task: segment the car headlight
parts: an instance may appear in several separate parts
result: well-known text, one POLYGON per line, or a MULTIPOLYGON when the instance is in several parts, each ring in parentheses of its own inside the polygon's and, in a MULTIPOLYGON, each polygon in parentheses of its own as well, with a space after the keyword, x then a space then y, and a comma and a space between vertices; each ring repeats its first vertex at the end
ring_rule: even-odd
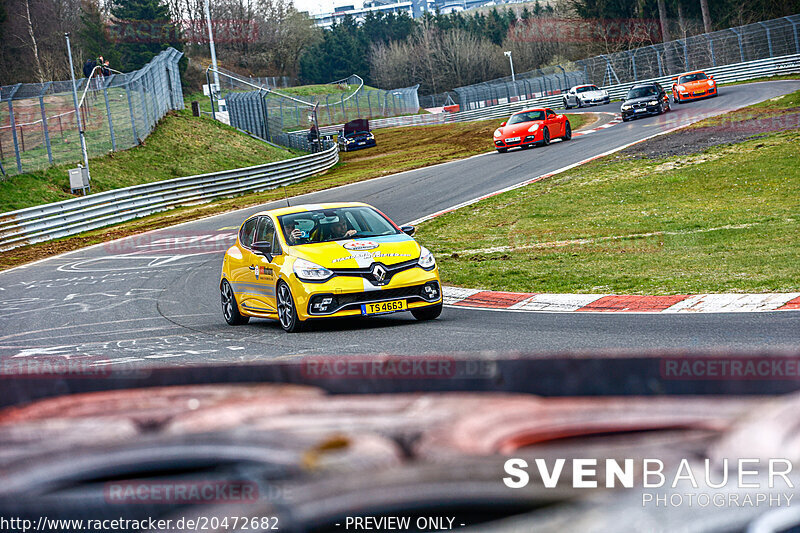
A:
POLYGON ((708 83, 709 86, 714 86, 715 82, 713 80, 709 80, 708 83))
POLYGON ((432 270, 435 266, 435 259, 432 253, 425 247, 421 246, 421 251, 420 256, 418 260, 418 265, 422 268, 426 270, 432 270))
POLYGON ((685 92, 686 90, 685 86, 681 85, 677 85, 676 88, 677 90, 681 92, 685 92))
POLYGON ((500 129, 496 129, 494 133, 494 137, 499 137, 503 134, 502 133, 500 129))
POLYGON ((539 124, 533 124, 528 130, 528 132, 534 132, 538 130, 539 128, 539 124))
POLYGON ((626 110, 631 109, 632 106, 628 104, 624 104, 621 106, 621 110, 626 110))
POLYGON ((647 105, 652 106, 658 105, 658 101, 656 100, 650 100, 652 101, 648 101, 647 105))
POLYGON ((334 273, 330 270, 314 263, 301 258, 298 258, 293 265, 293 270, 296 276, 302 280, 315 281, 321 281, 333 276, 334 273))

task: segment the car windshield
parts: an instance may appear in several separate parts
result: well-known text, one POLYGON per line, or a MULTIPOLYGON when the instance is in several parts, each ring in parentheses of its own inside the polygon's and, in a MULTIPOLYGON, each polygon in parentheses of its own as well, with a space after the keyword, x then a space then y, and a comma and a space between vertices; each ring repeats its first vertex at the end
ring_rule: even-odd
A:
POLYGON ((309 244, 361 237, 373 237, 397 234, 401 232, 387 219, 374 209, 364 206, 356 206, 299 212, 279 217, 280 224, 285 238, 289 245, 309 244))
POLYGON ((656 95, 656 91, 654 87, 635 87, 630 90, 627 95, 626 99, 630 100, 640 98, 656 95))
POLYGON ((705 73, 694 73, 679 77, 678 83, 686 83, 696 81, 700 81, 708 79, 705 73))
POLYGON ((596 86, 592 85, 588 86, 586 86, 578 87, 576 91, 576 92, 581 93, 591 91, 595 91, 599 90, 596 86))
POLYGON ((532 111, 520 113, 511 116, 508 122, 508 126, 509 125, 517 124, 527 122, 544 120, 545 116, 544 111, 538 110, 536 111, 532 111))

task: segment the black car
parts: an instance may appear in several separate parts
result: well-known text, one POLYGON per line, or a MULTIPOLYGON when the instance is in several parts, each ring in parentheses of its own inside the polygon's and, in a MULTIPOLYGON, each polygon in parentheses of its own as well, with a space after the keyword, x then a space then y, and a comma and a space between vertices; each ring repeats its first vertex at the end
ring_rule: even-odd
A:
POLYGON ((339 130, 337 141, 340 151, 346 152, 364 148, 375 147, 376 143, 374 135, 369 128, 369 121, 366 119, 356 119, 345 124, 343 129, 339 130))
POLYGON ((654 82, 650 83, 634 85, 629 91, 621 107, 621 113, 624 122, 640 116, 659 115, 670 110, 670 102, 669 97, 664 88, 658 83, 654 82))

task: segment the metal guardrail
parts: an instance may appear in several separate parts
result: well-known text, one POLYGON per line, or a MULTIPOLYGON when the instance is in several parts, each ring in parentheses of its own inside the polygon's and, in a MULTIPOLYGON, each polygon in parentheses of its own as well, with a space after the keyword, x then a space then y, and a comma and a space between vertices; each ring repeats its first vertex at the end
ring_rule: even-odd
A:
POLYGON ((283 161, 207 174, 179 178, 129 187, 0 214, 0 252, 24 245, 72 235, 145 216, 179 206, 203 203, 216 198, 269 189, 296 182, 334 166, 339 161, 337 145, 332 145, 323 151, 283 161))
MULTIPOLYGON (((446 113, 411 115, 370 120, 370 129, 426 125, 430 125, 504 118, 515 112, 532 107, 560 107, 563 103, 563 94, 506 102, 474 110, 446 113)), ((705 69, 706 73, 714 76, 717 83, 727 83, 751 80, 756 78, 800 72, 800 54, 791 55, 705 69)), ((650 82, 660 82, 669 92, 671 88, 671 81, 675 76, 660 77, 602 87, 609 92, 610 99, 622 99, 632 86, 650 82)), ((322 134, 334 134, 343 126, 333 125, 320 128, 322 134)))

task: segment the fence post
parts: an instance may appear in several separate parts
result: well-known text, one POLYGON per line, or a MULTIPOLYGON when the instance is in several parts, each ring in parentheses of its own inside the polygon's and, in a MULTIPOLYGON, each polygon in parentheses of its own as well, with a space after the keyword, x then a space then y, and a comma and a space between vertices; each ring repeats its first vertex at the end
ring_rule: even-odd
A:
POLYGON ((792 24, 793 31, 796 50, 796 53, 800 54, 800 38, 798 37, 798 33, 797 24, 799 23, 794 22, 791 18, 787 17, 783 17, 792 24))
POLYGON ((758 24, 762 26, 765 30, 766 32, 769 54, 770 58, 774 57, 770 28, 763 22, 758 22, 758 24))
POLYGON ((135 118, 131 97, 130 84, 126 76, 126 82, 125 87, 127 98, 129 111, 131 122, 133 138, 133 142, 138 145, 139 141, 136 129, 135 118))
POLYGON ((686 41, 686 39, 681 40, 681 41, 684 53, 684 62, 685 70, 688 71, 690 70, 688 55, 688 49, 686 41))
POLYGON ((366 91, 368 103, 368 107, 369 111, 368 112, 368 117, 371 118, 372 116, 372 111, 370 97, 370 91, 366 91))
POLYGON ((19 148, 16 130, 15 116, 14 116, 12 100, 14 95, 21 86, 23 84, 19 83, 13 88, 8 96, 8 105, 10 117, 10 122, 17 166, 18 172, 22 174, 22 168, 19 148))
POLYGON ((715 54, 714 51, 713 40, 710 34, 705 34, 707 40, 708 40, 711 57, 712 62, 712 66, 716 66, 715 54))
POLYGON ((45 143, 48 156, 49 164, 53 165, 53 159, 50 140, 45 107, 43 96, 52 83, 47 81, 39 95, 39 101, 42 120, 42 126, 45 143))
POLYGON ((114 130, 111 113, 108 95, 107 88, 110 84, 113 79, 113 76, 108 78, 108 82, 104 83, 103 92, 106 109, 111 141, 113 151, 116 151, 116 144, 114 130))
POLYGON ((569 89, 569 84, 568 84, 566 72, 564 68, 563 68, 560 64, 555 66, 560 69, 562 72, 564 83, 567 90, 569 89))
POLYGON ((633 81, 638 81, 637 69, 636 67, 635 52, 628 50, 627 53, 629 56, 631 61, 632 67, 633 77, 633 81))
POLYGON ((658 65, 659 73, 659 77, 663 77, 664 75, 664 71, 661 56, 658 50, 655 46, 656 45, 651 45, 650 48, 652 48, 654 51, 656 55, 658 65))
POLYGON ((735 28, 730 28, 730 30, 734 32, 734 33, 737 37, 738 41, 741 62, 745 62, 744 47, 743 48, 742 36, 740 32, 735 28))
POLYGON ((146 93, 146 89, 143 76, 138 83, 140 88, 139 90, 140 98, 140 102, 143 110, 145 129, 149 135, 150 129, 150 121, 147 103, 145 93, 146 93))

